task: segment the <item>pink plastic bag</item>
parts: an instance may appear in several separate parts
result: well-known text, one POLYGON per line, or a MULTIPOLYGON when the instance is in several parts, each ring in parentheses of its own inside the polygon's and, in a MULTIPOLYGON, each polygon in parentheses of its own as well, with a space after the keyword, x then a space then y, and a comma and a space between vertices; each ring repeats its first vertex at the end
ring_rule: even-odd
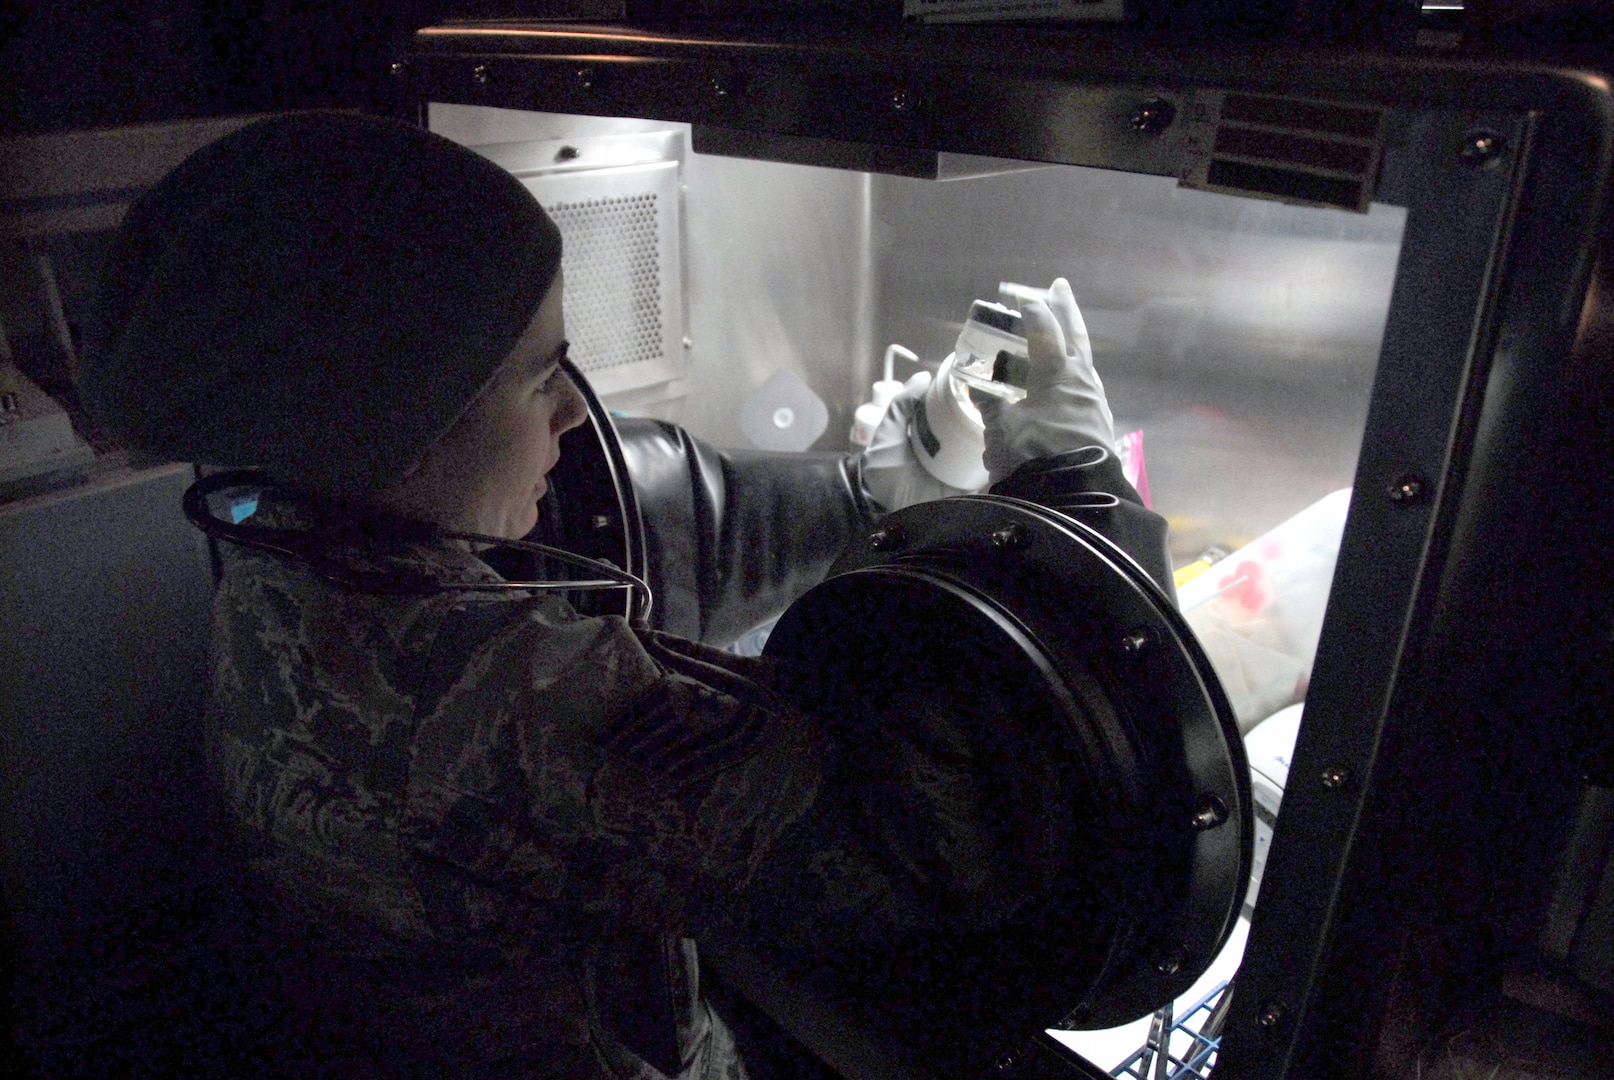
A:
POLYGON ((1144 455, 1142 430, 1135 430, 1119 437, 1119 452, 1124 477, 1132 484, 1140 496, 1146 508, 1152 509, 1152 499, 1144 455))

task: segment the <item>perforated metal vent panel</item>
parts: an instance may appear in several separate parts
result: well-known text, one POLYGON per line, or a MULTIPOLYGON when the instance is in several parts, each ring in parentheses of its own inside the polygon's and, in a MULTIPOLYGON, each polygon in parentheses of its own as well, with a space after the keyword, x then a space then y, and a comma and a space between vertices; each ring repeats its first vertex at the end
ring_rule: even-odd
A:
POLYGON ((683 377, 685 366, 682 345, 684 327, 678 185, 679 161, 668 160, 645 164, 522 176, 522 181, 548 211, 562 233, 565 313, 571 356, 601 395, 645 388, 683 377))
POLYGON ((547 208, 564 238, 565 311, 572 358, 585 373, 662 358, 664 333, 658 219, 661 208, 655 191, 575 202, 554 201, 547 208))

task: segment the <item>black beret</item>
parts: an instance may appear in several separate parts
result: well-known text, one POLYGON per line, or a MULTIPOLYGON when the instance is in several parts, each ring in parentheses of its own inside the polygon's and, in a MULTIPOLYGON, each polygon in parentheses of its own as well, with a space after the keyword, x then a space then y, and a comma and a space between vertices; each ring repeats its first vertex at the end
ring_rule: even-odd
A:
POLYGON ((231 466, 262 466, 279 479, 341 500, 360 501, 400 478, 461 414, 521 336, 554 279, 562 257, 559 231, 519 180, 470 150, 405 123, 353 114, 309 113, 272 118, 243 127, 195 153, 134 203, 113 239, 86 335, 80 392, 86 407, 134 448, 170 459, 231 466))

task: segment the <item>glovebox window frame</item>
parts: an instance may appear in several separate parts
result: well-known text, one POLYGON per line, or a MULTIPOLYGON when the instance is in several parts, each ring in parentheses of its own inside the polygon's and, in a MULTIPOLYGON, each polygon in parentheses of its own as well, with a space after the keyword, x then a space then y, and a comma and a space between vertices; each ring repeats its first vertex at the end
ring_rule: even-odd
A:
MULTIPOLYGON (((1449 729, 1471 708, 1484 748, 1509 749, 1508 717, 1486 705, 1488 685, 1510 702, 1542 700, 1542 723, 1552 724, 1561 704, 1547 670, 1576 633, 1599 624, 1581 594, 1596 578, 1565 560, 1556 591, 1507 624, 1490 591, 1528 597, 1527 566, 1489 574, 1480 563, 1500 545, 1576 545, 1571 516, 1547 505, 1534 532, 1508 517, 1512 490, 1583 500, 1595 521, 1608 521, 1608 463, 1556 489, 1549 463, 1530 458, 1544 440, 1543 403, 1559 402, 1558 423, 1596 434, 1595 402, 1565 394, 1579 384, 1606 395, 1609 375, 1589 376, 1573 355, 1607 199, 1614 114, 1608 85, 1597 73, 1420 56, 1242 47, 1162 46, 1103 32, 944 27, 850 34, 818 30, 652 32, 630 27, 517 24, 432 26, 418 33, 407 71, 417 100, 690 122, 724 130, 886 148, 908 174, 932 150, 1177 175, 1185 157, 1183 123, 1152 132, 1137 120, 1145 104, 1165 102, 1181 117, 1198 91, 1263 93, 1385 107, 1391 118, 1375 199, 1407 207, 1406 229, 1346 527, 1302 729, 1217 1074, 1230 1079, 1349 1075, 1366 1069, 1375 1030, 1391 1009, 1386 981, 1398 962, 1397 928, 1383 925, 1404 904, 1423 912, 1413 891, 1441 860, 1430 848, 1394 835, 1392 823, 1409 805, 1408 778, 1427 768, 1435 797, 1468 800, 1485 761, 1450 761, 1449 729), (1414 872, 1388 879, 1384 867, 1411 857, 1414 872), (1474 630, 1500 637, 1475 651, 1474 630)), ((1518 921, 1544 887, 1520 881, 1506 897, 1472 907, 1478 917, 1518 921)), ((1550 878, 1551 853, 1516 852, 1509 868, 1550 878)), ((1541 806, 1536 840, 1553 837, 1556 804, 1541 806)), ((1425 915, 1433 934, 1448 930, 1435 903, 1425 915)), ((1491 812, 1465 802, 1450 814, 1491 812)))

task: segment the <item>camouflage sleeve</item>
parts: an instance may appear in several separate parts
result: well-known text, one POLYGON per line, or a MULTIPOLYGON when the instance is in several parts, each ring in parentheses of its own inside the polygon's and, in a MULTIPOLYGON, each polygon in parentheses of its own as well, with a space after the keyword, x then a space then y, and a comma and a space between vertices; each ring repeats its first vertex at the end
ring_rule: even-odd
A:
POLYGON ((415 742, 402 829, 418 855, 476 880, 611 922, 660 929, 699 925, 701 897, 741 891, 782 834, 805 816, 821 785, 827 745, 816 724, 785 706, 767 687, 766 666, 659 635, 634 633, 618 618, 581 618, 559 603, 537 602, 489 637, 470 624, 490 610, 474 603, 445 623, 431 663, 444 669, 439 698, 424 710, 415 742))

